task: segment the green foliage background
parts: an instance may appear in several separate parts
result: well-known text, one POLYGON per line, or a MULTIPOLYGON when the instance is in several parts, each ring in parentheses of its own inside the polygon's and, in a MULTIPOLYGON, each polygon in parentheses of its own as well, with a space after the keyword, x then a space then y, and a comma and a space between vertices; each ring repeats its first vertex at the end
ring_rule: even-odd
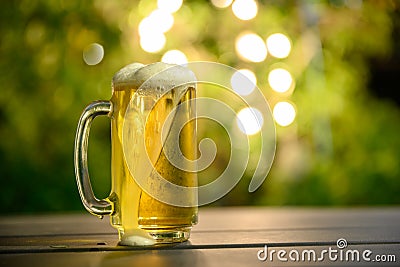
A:
MULTIPOLYGON (((160 60, 163 53, 170 49, 181 49, 191 61, 200 60, 216 61, 238 68, 250 68, 256 73, 259 85, 272 105, 281 100, 289 100, 297 106, 296 123, 284 128, 277 126, 277 155, 270 174, 260 190, 252 194, 247 192, 249 173, 233 191, 213 205, 369 205, 380 204, 391 205, 400 203, 400 117, 399 106, 389 99, 378 99, 371 94, 368 85, 370 75, 369 60, 390 58, 399 48, 393 43, 394 27, 398 22, 399 4, 394 1, 364 1, 361 8, 353 8, 342 1, 259 1, 259 14, 252 21, 241 21, 234 17, 230 9, 217 9, 207 1, 184 1, 183 7, 174 14, 176 24, 167 34, 167 45, 160 53, 150 54, 140 49, 137 28, 139 21, 156 8, 156 1, 56 0, 2 1, 0 13, 0 161, 2 192, 0 199, 4 213, 82 210, 76 187, 73 168, 73 148, 76 125, 83 108, 93 100, 111 98, 110 82, 114 73, 123 66, 132 62, 152 63, 160 60), (242 31, 254 31, 264 38, 275 32, 283 32, 292 38, 293 51, 286 60, 277 60, 270 57, 262 63, 243 62, 235 53, 234 40, 242 31), (274 63, 286 62, 295 78, 296 87, 292 95, 277 95, 269 88, 266 75, 274 63), (104 46, 105 56, 101 63, 94 66, 87 66, 81 56, 86 46, 95 42, 104 46)), ((91 134, 89 149, 89 164, 95 191, 98 197, 106 197, 109 189, 110 133, 108 118, 102 118, 95 121, 91 134)), ((214 132, 217 136, 220 130, 215 128, 214 132)))

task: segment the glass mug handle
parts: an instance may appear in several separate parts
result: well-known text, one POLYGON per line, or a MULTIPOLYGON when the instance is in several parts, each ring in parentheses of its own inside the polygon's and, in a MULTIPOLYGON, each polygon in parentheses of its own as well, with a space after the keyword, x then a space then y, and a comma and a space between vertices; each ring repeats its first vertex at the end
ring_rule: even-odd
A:
POLYGON ((87 158, 87 154, 89 134, 93 119, 99 115, 109 115, 113 109, 110 101, 95 101, 88 105, 83 112, 78 123, 75 140, 74 155, 75 174, 79 193, 82 202, 87 211, 101 218, 105 215, 110 215, 113 211, 113 204, 104 199, 100 200, 96 198, 93 192, 89 176, 87 158))

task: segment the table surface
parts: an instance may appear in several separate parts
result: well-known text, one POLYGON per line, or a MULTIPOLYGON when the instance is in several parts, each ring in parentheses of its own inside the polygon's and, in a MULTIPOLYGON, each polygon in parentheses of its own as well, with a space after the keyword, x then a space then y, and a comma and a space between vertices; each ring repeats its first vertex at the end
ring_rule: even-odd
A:
POLYGON ((400 266, 400 207, 348 208, 295 208, 285 207, 281 208, 251 207, 224 207, 222 208, 200 208, 198 225, 194 226, 189 242, 169 246, 151 247, 129 247, 117 246, 118 238, 116 230, 110 226, 108 218, 101 220, 87 213, 77 214, 14 216, 0 217, 0 266, 92 266, 210 266, 322 266, 400 266))

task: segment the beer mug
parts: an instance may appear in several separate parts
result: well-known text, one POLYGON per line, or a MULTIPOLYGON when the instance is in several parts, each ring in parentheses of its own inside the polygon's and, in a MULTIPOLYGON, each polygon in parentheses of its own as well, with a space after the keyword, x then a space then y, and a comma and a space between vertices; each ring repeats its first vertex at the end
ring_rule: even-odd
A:
POLYGON ((189 238, 191 227, 197 223, 197 196, 194 190, 177 197, 186 201, 190 205, 174 205, 163 201, 161 196, 169 193, 167 187, 157 184, 158 179, 153 179, 156 173, 169 182, 178 186, 197 188, 197 173, 169 161, 171 157, 176 159, 185 158, 184 162, 194 162, 197 155, 196 135, 195 106, 193 101, 196 93, 195 75, 185 67, 158 62, 148 65, 133 63, 123 68, 114 75, 112 82, 112 96, 110 101, 96 101, 87 106, 80 117, 76 134, 74 155, 75 173, 79 193, 83 204, 89 212, 101 218, 105 215, 111 215, 111 225, 118 230, 121 245, 151 245, 159 243, 183 242, 189 238), (111 192, 107 198, 99 200, 94 196, 89 177, 87 159, 87 148, 90 128, 93 119, 99 115, 107 115, 111 120, 111 192), (152 168, 146 167, 145 162, 150 162, 152 168), (143 182, 151 192, 143 189, 143 182))

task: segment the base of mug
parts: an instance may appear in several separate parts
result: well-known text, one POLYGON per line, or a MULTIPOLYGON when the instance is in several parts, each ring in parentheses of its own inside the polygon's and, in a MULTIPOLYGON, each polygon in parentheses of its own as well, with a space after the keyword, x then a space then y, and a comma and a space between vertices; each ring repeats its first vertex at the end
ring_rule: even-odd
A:
POLYGON ((157 244, 164 243, 174 243, 183 242, 188 240, 190 236, 191 227, 186 227, 188 228, 170 229, 145 229, 148 234, 153 237, 155 241, 157 244))
POLYGON ((167 244, 178 243, 183 242, 188 240, 190 236, 191 227, 182 227, 178 228, 143 228, 125 233, 123 231, 119 231, 120 239, 119 245, 126 246, 148 246, 160 244, 167 244))

